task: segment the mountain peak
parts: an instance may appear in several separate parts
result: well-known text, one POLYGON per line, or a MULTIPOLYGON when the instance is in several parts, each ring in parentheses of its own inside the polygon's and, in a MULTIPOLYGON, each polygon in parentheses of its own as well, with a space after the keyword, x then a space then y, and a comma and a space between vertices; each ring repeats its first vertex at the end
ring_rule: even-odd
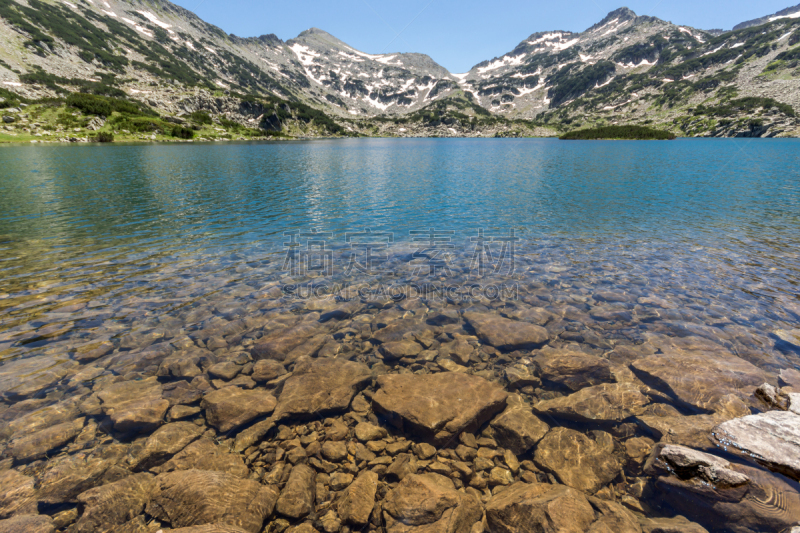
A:
POLYGON ((322 37, 332 37, 332 35, 325 31, 315 27, 313 27, 300 33, 297 38, 306 37, 315 37, 313 36, 322 37))
POLYGON ((616 21, 620 23, 636 19, 637 17, 636 13, 627 7, 621 7, 609 13, 605 18, 587 30, 587 31, 591 31, 606 25, 611 22, 616 21))
POLYGON ((302 32, 295 38, 289 41, 290 43, 297 42, 330 48, 342 49, 343 48, 351 48, 347 44, 331 34, 321 29, 314 27, 302 32))

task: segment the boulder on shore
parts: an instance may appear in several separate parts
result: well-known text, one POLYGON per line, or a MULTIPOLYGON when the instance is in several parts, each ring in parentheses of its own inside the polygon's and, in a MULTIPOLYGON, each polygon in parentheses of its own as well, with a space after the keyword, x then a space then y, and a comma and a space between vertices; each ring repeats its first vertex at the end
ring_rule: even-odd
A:
POLYGON ((731 451, 751 458, 773 471, 783 474, 796 480, 800 480, 800 416, 790 411, 771 411, 764 413, 743 417, 722 423, 713 430, 713 436, 720 445, 731 451))

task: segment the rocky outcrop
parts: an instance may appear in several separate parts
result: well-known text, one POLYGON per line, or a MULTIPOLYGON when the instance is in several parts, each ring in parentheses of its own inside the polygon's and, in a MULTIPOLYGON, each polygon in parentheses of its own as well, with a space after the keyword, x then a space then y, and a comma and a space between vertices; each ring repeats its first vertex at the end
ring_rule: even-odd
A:
POLYGON ((645 466, 644 471, 652 475, 676 475, 682 479, 693 479, 723 488, 733 488, 745 485, 750 482, 748 477, 733 469, 731 463, 720 458, 682 446, 659 444, 654 449, 645 466))
POLYGON ((721 446, 728 450, 754 459, 771 470, 783 474, 796 480, 800 480, 800 416, 792 412, 772 411, 744 417, 722 423, 713 430, 714 437, 721 446))
POLYGON ((740 531, 781 531, 792 526, 800 521, 800 494, 786 482, 757 469, 742 465, 736 465, 718 457, 679 446, 661 444, 655 447, 645 467, 645 472, 657 477, 656 486, 662 500, 688 518, 710 529, 728 528, 740 531))
POLYGON ((441 373, 428 375, 403 374, 382 376, 378 378, 378 390, 373 399, 375 410, 388 418, 393 425, 436 444, 444 444, 465 431, 473 433, 506 406, 507 394, 501 388, 479 377, 453 373, 441 373))

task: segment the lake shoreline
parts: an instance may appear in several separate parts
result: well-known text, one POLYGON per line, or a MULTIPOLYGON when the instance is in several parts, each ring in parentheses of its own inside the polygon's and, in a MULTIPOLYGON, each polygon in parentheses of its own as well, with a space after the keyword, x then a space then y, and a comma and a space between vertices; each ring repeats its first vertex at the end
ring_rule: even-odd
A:
MULTIPOLYGON (((0 146, 17 146, 34 144, 53 145, 74 145, 78 146, 95 145, 119 145, 142 144, 150 145, 227 143, 274 142, 286 143, 316 140, 360 140, 369 139, 392 140, 410 139, 421 140, 439 140, 443 139, 464 140, 468 139, 483 140, 527 140, 547 139, 559 140, 559 136, 535 137, 500 137, 436 136, 430 137, 422 136, 319 136, 317 137, 298 137, 294 138, 278 137, 268 137, 248 139, 194 139, 190 140, 172 139, 155 140, 133 139, 122 139, 107 143, 89 141, 84 139, 74 141, 66 140, 38 140, 34 139, 16 140, 0 139, 0 146)), ((800 139, 800 136, 752 137, 699 137, 677 136, 674 140, 705 140, 716 139, 720 140, 751 139, 769 140, 788 139, 800 139)), ((566 141, 572 143, 581 142, 636 142, 659 141, 654 139, 590 139, 570 140, 566 141)))

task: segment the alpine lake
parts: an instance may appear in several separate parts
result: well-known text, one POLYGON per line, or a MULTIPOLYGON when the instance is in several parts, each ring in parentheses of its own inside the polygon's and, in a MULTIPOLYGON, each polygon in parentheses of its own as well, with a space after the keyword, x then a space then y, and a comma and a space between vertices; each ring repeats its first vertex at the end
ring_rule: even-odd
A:
POLYGON ((370 139, 177 145, 12 146, 0 148, 0 532, 261 533, 791 532, 800 524, 800 360, 800 141, 751 139, 651 141, 370 139))

